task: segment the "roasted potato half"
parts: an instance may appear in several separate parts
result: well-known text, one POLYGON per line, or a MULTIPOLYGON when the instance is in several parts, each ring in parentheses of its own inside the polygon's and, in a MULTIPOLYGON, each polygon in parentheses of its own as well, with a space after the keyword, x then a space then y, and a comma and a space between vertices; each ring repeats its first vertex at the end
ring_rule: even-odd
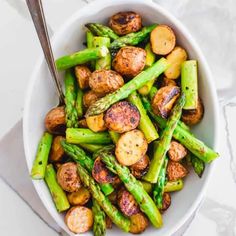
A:
POLYGON ((143 133, 139 130, 136 129, 122 134, 118 141, 116 146, 115 153, 116 157, 120 164, 127 166, 131 166, 132 165, 139 161, 146 153, 148 146, 147 140, 145 138, 143 133))
POLYGON ((130 216, 136 214, 140 211, 138 204, 134 198, 133 195, 128 192, 125 188, 121 188, 118 193, 118 197, 117 199, 118 205, 120 209, 126 216, 130 216))
POLYGON ((144 155, 139 161, 134 164, 130 166, 130 168, 132 175, 133 175, 137 178, 139 179, 147 173, 145 172, 147 172, 150 161, 149 157, 146 155, 144 155))
POLYGON ((68 200, 71 205, 85 205, 90 199, 90 193, 87 188, 82 187, 78 189, 78 191, 70 193, 67 196, 68 200))
POLYGON ((92 210, 86 207, 82 206, 74 206, 76 207, 72 207, 66 214, 65 218, 65 222, 70 231, 71 231, 76 234, 81 233, 87 232, 92 227, 93 223, 93 215, 92 210))
POLYGON ((159 89, 155 95, 152 100, 152 106, 154 113, 163 117, 163 118, 167 118, 175 102, 179 96, 180 94, 180 88, 176 86, 174 86, 168 85, 170 86, 161 87, 163 88, 159 89))
POLYGON ((188 170, 181 164, 180 163, 169 160, 167 167, 167 176, 169 181, 173 181, 183 178, 188 174, 188 170))
POLYGON ((188 153, 186 148, 181 144, 179 142, 173 141, 172 141, 170 145, 170 147, 168 151, 168 155, 171 160, 177 162, 183 159, 187 154, 188 153))
POLYGON ((50 154, 50 161, 53 162, 58 162, 62 160, 64 154, 64 150, 62 146, 61 145, 61 141, 65 139, 63 136, 56 136, 53 140, 53 141, 50 154))
POLYGON ((128 78, 132 78, 139 74, 144 68, 145 66, 146 56, 146 52, 144 49, 136 47, 131 46, 128 46, 121 48, 116 55, 112 63, 114 69, 120 74, 128 78))
POLYGON ((60 106, 52 109, 48 112, 45 118, 45 126, 48 131, 53 134, 64 134, 66 129, 65 114, 65 108, 64 106, 60 106))
POLYGON ((160 209, 162 213, 168 209, 170 207, 171 203, 171 195, 168 193, 164 193, 163 195, 162 208, 160 209))
POLYGON ((202 120, 204 113, 204 107, 201 99, 199 98, 198 100, 197 107, 196 109, 190 110, 183 110, 181 120, 182 118, 182 121, 188 125, 194 125, 198 123, 202 120))
POLYGON ((149 222, 147 218, 143 213, 139 212, 140 213, 135 214, 130 217, 131 222, 130 231, 128 232, 135 234, 139 234, 143 232, 148 227, 149 223, 149 222))
POLYGON ((86 117, 86 121, 88 128, 95 132, 99 132, 104 131, 108 128, 105 126, 104 115, 102 112, 101 114, 93 116, 86 117))
POLYGON ((87 66, 79 65, 75 67, 75 74, 78 84, 81 89, 85 89, 89 88, 89 78, 91 75, 92 74, 90 70, 87 66))
POLYGON ((92 90, 96 93, 102 96, 115 91, 121 87, 124 83, 124 81, 121 75, 120 75, 116 72, 112 70, 108 70, 103 69, 99 70, 94 71, 90 77, 89 82, 89 84, 92 90))
POLYGON ((61 165, 57 172, 57 181, 60 186, 66 191, 69 192, 74 192, 78 191, 81 186, 81 182, 79 177, 77 173, 77 167, 75 163, 71 162, 67 162, 67 163, 61 165))
POLYGON ((100 98, 101 98, 101 96, 93 91, 91 90, 89 91, 87 91, 83 96, 83 104, 85 108, 87 108, 95 102, 100 98))
POLYGON ((126 11, 128 12, 120 12, 112 16, 109 21, 109 26, 113 29, 116 34, 121 35, 125 35, 130 33, 139 31, 141 29, 142 25, 142 20, 140 15, 136 13, 131 11, 126 11))
POLYGON ((135 129, 139 124, 140 118, 140 114, 137 108, 132 104, 126 101, 121 101, 111 106, 106 113, 104 118, 105 122, 105 126, 110 130, 120 133, 122 133, 135 129))

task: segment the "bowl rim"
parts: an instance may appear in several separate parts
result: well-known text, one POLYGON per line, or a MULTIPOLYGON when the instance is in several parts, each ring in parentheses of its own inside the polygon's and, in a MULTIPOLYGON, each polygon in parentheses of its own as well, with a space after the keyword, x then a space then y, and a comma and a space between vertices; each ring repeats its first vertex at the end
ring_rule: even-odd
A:
MULTIPOLYGON (((72 16, 65 20, 65 21, 53 35, 51 38, 52 45, 55 45, 57 40, 63 33, 79 16, 84 14, 88 10, 99 5, 99 9, 103 9, 109 6, 117 4, 127 4, 134 3, 134 4, 138 2, 152 7, 155 11, 160 12, 173 22, 173 24, 177 26, 187 39, 190 44, 194 49, 198 58, 205 70, 207 76, 206 77, 210 86, 209 87, 214 107, 213 110, 215 118, 215 125, 214 129, 215 133, 214 142, 213 148, 217 148, 219 143, 219 105, 215 86, 210 69, 206 60, 200 48, 194 39, 183 24, 174 16, 170 12, 151 0, 112 0, 114 1, 106 0, 98 0, 91 2, 74 12, 72 16)), ((30 149, 28 143, 28 135, 26 131, 28 122, 28 113, 30 106, 30 100, 32 93, 34 84, 41 67, 45 61, 43 54, 41 53, 37 62, 31 73, 26 92, 25 96, 23 116, 23 136, 25 155, 28 170, 30 173, 31 167, 29 162, 30 156, 30 149)), ((211 176, 215 165, 215 160, 209 167, 209 169, 201 190, 195 199, 193 203, 186 213, 181 217, 169 231, 170 236, 171 235, 178 231, 187 221, 194 213, 198 208, 201 203, 211 176)), ((53 219, 55 219, 54 214, 49 208, 46 203, 40 195, 41 189, 37 182, 37 181, 32 180, 34 187, 42 202, 53 219)), ((64 230, 72 235, 74 235, 70 231, 58 222, 56 223, 64 230)))

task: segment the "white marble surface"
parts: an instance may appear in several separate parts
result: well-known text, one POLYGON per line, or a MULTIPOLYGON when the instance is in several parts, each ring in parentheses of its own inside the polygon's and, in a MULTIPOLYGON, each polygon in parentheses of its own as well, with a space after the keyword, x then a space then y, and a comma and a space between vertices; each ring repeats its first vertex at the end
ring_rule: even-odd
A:
MULTIPOLYGON (((1 115, 0 138, 21 118, 23 109, 24 95, 30 74, 40 52, 38 41, 23 0, 0 0, 0 54, 1 75, 0 98, 1 115)), ((236 71, 235 67, 236 59, 236 2, 232 0, 210 0, 206 1, 202 0, 195 1, 185 0, 178 1, 174 0, 155 0, 170 11, 185 24, 196 39, 206 56, 212 70, 217 87, 221 88, 220 95, 225 95, 229 97, 236 95, 235 84, 236 71)), ((215 169, 207 190, 205 199, 200 209, 191 224, 183 236, 196 236, 203 235, 216 236, 220 235, 231 236, 236 236, 236 149, 235 145, 236 137, 236 98, 229 103, 225 103, 221 108, 221 131, 220 149, 221 157, 216 162, 215 169)), ((16 235, 20 236, 37 235, 53 236, 58 234, 39 218, 22 197, 28 198, 24 195, 15 192, 10 178, 3 178, 8 175, 7 170, 12 170, 12 166, 7 168, 1 166, 0 171, 0 235, 16 235)), ((47 18, 51 31, 56 31, 65 20, 76 10, 89 2, 85 0, 46 0, 44 4, 47 18)), ((26 164, 22 158, 22 166, 26 164)), ((13 143, 9 148, 15 148, 13 143)), ((27 199, 33 198, 33 194, 27 199)))

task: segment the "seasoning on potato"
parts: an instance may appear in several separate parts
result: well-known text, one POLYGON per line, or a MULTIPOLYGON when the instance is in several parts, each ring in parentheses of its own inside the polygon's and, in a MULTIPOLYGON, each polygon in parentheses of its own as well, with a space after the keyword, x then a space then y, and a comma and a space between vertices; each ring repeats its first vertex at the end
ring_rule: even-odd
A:
POLYGON ((126 12, 120 12, 114 15, 110 18, 109 23, 110 26, 116 34, 121 35, 125 35, 130 33, 139 31, 141 29, 142 25, 142 20, 140 15, 134 12, 130 11, 126 12))
POLYGON ((99 132, 104 131, 108 128, 105 126, 104 115, 102 112, 101 114, 93 116, 86 117, 86 121, 88 128, 95 132, 99 132))
POLYGON ((116 157, 120 164, 127 166, 131 166, 132 165, 139 161, 146 153, 148 146, 147 140, 145 138, 143 133, 139 130, 136 129, 122 134, 118 141, 116 146, 115 153, 116 157))
POLYGON ((77 167, 75 163, 71 162, 64 163, 66 164, 61 165, 57 172, 57 179, 58 183, 65 191, 70 192, 76 192, 81 186, 81 182, 77 173, 77 167))
POLYGON ((178 162, 179 161, 183 159, 187 154, 188 153, 186 148, 181 144, 179 142, 173 141, 172 141, 170 145, 170 147, 168 151, 168 155, 171 160, 174 161, 178 162))
POLYGON ((135 234, 139 234, 143 232, 148 227, 149 223, 148 219, 146 217, 143 213, 139 212, 140 213, 135 214, 130 217, 131 222, 130 231, 128 232, 135 234))
POLYGON ((101 98, 101 96, 93 91, 91 90, 87 91, 83 96, 83 104, 85 108, 87 108, 95 102, 100 98, 101 98))
POLYGON ((69 193, 67 196, 68 200, 71 205, 85 205, 90 199, 90 193, 87 188, 82 187, 77 190, 79 191, 69 193))
POLYGON ((188 174, 188 170, 181 164, 177 162, 174 162, 170 160, 168 163, 167 168, 167 176, 169 181, 173 181, 183 178, 188 174))
POLYGON ((65 139, 63 136, 56 136, 53 140, 53 141, 50 154, 50 161, 53 162, 58 162, 62 160, 64 154, 64 150, 61 145, 61 141, 65 139))
POLYGON ((79 65, 75 67, 75 74, 78 84, 81 89, 85 89, 89 88, 89 77, 91 76, 91 72, 87 66, 79 65))
POLYGON ((106 113, 104 118, 105 122, 105 126, 110 130, 120 133, 122 133, 135 129, 139 124, 140 118, 140 114, 138 110, 135 106, 130 103, 126 101, 122 101, 115 104, 108 109, 106 113))
POLYGON ((76 207, 72 207, 66 214, 65 218, 65 222, 70 231, 77 234, 86 232, 91 229, 91 228, 93 224, 93 217, 92 210, 86 207, 82 206, 74 206, 76 207))
POLYGON ((145 67, 146 57, 146 52, 144 49, 136 47, 131 46, 128 46, 121 48, 116 55, 112 63, 114 69, 120 74, 128 78, 132 78, 139 74, 144 68, 145 67))

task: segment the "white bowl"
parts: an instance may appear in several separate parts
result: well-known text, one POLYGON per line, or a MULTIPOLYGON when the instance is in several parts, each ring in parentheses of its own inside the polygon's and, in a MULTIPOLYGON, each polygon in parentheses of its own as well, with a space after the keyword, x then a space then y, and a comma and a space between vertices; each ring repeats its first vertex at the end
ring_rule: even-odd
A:
MULTIPOLYGON (((113 14, 119 11, 123 11, 132 10, 139 13, 143 18, 144 24, 159 23, 163 23, 172 27, 177 37, 177 43, 186 49, 190 58, 197 59, 199 66, 199 91, 205 107, 205 114, 203 119, 200 124, 195 127, 194 132, 197 136, 212 148, 216 148, 216 144, 218 136, 218 105, 215 87, 207 64, 199 48, 193 39, 181 23, 168 12, 150 0, 100 0, 89 4, 75 13, 54 36, 52 41, 54 53, 56 58, 63 55, 74 52, 82 48, 85 37, 84 24, 90 22, 97 22, 106 23, 109 17, 113 14)), ((23 129, 24 131, 24 145, 27 164, 30 172, 34 160, 38 143, 41 136, 44 131, 44 118, 46 113, 53 107, 59 102, 44 59, 42 56, 39 62, 35 67, 31 78, 26 97, 24 115, 23 129)), ((200 180, 193 172, 185 179, 185 186, 183 190, 172 195, 172 205, 163 216, 164 226, 160 229, 148 228, 143 235, 147 236, 156 235, 169 236, 176 231, 186 222, 196 209, 202 199, 204 190, 208 181, 212 167, 211 163, 206 169, 202 178, 200 180)), ((46 185, 43 181, 33 181, 35 188, 48 211, 58 224, 62 228, 71 235, 75 235, 68 230, 64 222, 64 218, 62 214, 58 214, 46 185)), ((126 235, 118 229, 113 229, 108 231, 107 235, 126 235)), ((90 231, 83 235, 91 235, 90 231)))

